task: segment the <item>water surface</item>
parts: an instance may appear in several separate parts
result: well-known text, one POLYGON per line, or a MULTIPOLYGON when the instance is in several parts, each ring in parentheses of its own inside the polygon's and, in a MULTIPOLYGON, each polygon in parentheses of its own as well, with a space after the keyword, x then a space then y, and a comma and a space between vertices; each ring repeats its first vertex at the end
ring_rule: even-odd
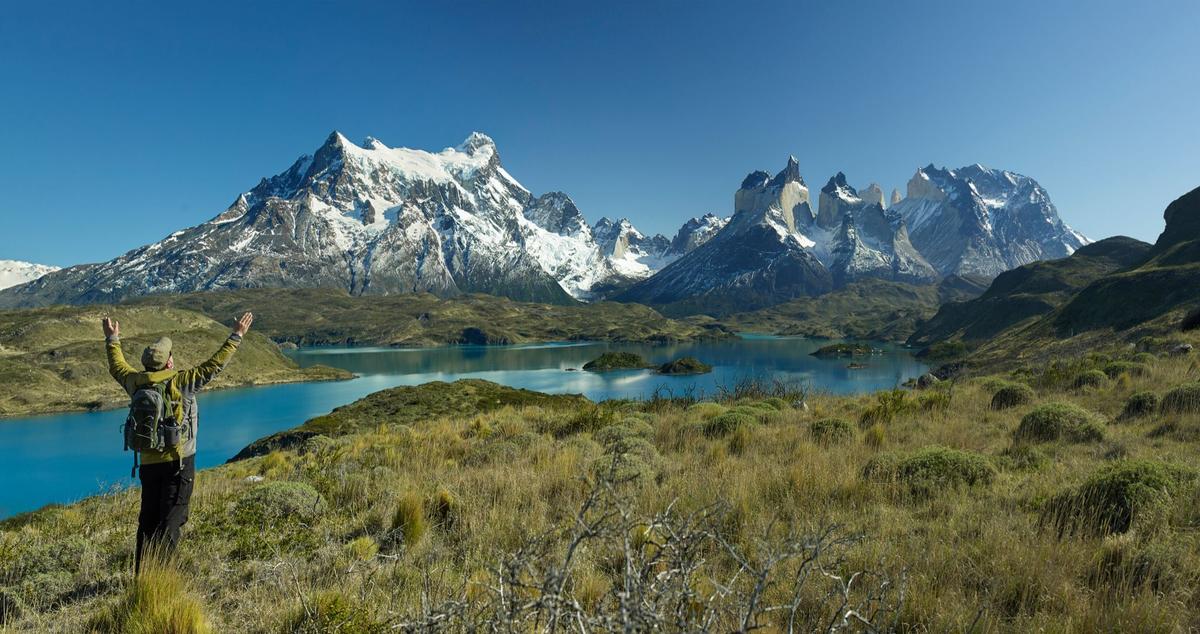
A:
MULTIPOLYGON (((473 377, 549 393, 581 393, 593 399, 644 398, 658 391, 665 394, 711 394, 748 376, 803 382, 812 388, 842 394, 893 387, 927 369, 900 347, 877 344, 886 353, 859 359, 867 367, 849 370, 847 359, 819 359, 809 354, 829 340, 745 335, 740 339, 661 345, 590 343, 563 343, 504 346, 459 346, 413 349, 369 348, 322 348, 297 350, 289 353, 300 365, 324 364, 353 371, 360 377, 349 381, 292 384, 212 391, 201 394, 197 467, 219 465, 254 440, 301 423, 368 394, 389 387, 473 377), (692 355, 714 366, 713 373, 695 376, 664 376, 641 370, 598 374, 576 370, 605 351, 635 351, 654 364, 692 355)), ((64 503, 130 483, 131 453, 122 452, 120 429, 125 410, 60 414, 0 420, 0 448, 6 457, 0 470, 0 518, 52 503, 64 503)))

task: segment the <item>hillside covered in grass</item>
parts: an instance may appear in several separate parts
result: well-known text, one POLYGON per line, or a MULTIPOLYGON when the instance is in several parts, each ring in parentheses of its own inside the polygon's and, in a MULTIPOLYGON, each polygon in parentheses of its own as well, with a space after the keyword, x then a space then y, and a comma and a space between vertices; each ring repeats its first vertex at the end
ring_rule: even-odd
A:
POLYGON ((937 384, 933 389, 838 397, 745 385, 721 402, 678 400, 590 403, 578 397, 545 397, 476 381, 383 391, 299 428, 315 432, 292 446, 201 472, 177 564, 135 583, 130 574, 137 493, 125 491, 0 522, 0 620, 13 631, 134 631, 151 618, 168 619, 180 631, 345 632, 579 629, 826 631, 1069 631, 1178 632, 1200 627, 1200 498, 1196 457, 1200 442, 1200 365, 1193 358, 1126 352, 1119 348, 1053 365, 1030 366, 1009 374, 937 384))
POLYGON ((256 314, 255 328, 277 341, 287 341, 302 345, 354 345, 421 346, 452 344, 511 344, 531 342, 584 340, 634 342, 663 342, 726 337, 732 334, 709 320, 682 321, 667 319, 652 309, 641 305, 608 303, 560 305, 525 303, 488 295, 466 295, 446 300, 430 294, 403 294, 379 296, 353 296, 339 289, 246 289, 148 297, 132 301, 134 305, 169 306, 193 310, 212 316, 235 314, 249 310, 256 314))
POLYGON ((980 294, 986 286, 985 282, 951 275, 935 285, 918 285, 867 278, 819 297, 803 297, 757 311, 736 313, 720 320, 734 330, 814 337, 904 341, 926 320, 932 317, 943 304, 968 300, 980 294))
MULTIPOLYGON (((122 345, 128 361, 138 368, 142 349, 162 335, 172 337, 177 367, 185 368, 206 361, 228 337, 231 328, 197 312, 163 307, 89 306, 0 311, 0 416, 103 408, 128 403, 128 398, 108 373, 100 319, 109 314, 121 323, 122 345)), ((261 334, 251 331, 225 370, 210 385, 210 389, 245 385, 350 378, 349 373, 322 366, 302 369, 281 354, 276 345, 261 334)))

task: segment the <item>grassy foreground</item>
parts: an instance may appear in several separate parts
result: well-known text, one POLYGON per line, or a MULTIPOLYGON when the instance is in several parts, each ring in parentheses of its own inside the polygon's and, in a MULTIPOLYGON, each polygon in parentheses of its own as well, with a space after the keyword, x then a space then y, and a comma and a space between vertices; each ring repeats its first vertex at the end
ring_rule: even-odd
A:
MULTIPOLYGON (((109 376, 99 319, 108 314, 120 321, 123 349, 130 363, 139 368, 142 348, 164 334, 172 338, 177 367, 185 368, 206 361, 228 336, 230 328, 196 312, 171 308, 86 306, 0 311, 0 416, 94 409, 127 404, 129 399, 109 376)), ((251 331, 223 373, 209 387, 215 388, 300 381, 350 378, 350 373, 324 366, 301 369, 278 351, 278 347, 262 334, 251 331)))
POLYGON ((0 522, 0 620, 15 631, 135 631, 144 618, 173 618, 178 631, 312 632, 455 631, 493 626, 509 631, 640 629, 806 631, 941 631, 1182 632, 1200 628, 1200 479, 1200 365, 1194 357, 1121 352, 910 392, 890 391, 856 397, 804 396, 783 387, 738 386, 720 402, 673 401, 588 403, 577 397, 537 398, 483 382, 386 390, 336 412, 337 424, 295 446, 201 472, 177 567, 135 583, 129 574, 137 505, 133 491, 98 497, 0 522), (467 388, 479 396, 463 415, 439 409, 448 396, 467 388), (144 597, 169 596, 171 604, 151 616, 144 597))

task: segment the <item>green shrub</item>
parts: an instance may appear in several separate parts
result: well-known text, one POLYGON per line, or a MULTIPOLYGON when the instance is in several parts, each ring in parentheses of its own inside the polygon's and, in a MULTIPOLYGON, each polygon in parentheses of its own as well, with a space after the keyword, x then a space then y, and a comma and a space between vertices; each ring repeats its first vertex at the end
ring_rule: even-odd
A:
POLYGON ((886 431, 883 425, 877 423, 866 429, 863 434, 862 441, 866 446, 877 449, 883 445, 886 439, 886 431))
POLYGON ((1083 389, 1099 387, 1107 383, 1108 377, 1103 371, 1094 369, 1082 372, 1075 376, 1071 386, 1075 389, 1083 389))
POLYGON ((827 418, 812 422, 810 426, 810 432, 816 442, 824 444, 834 444, 844 442, 854 438, 855 430, 849 422, 840 418, 827 418))
POLYGON ((1138 589, 1146 587, 1157 593, 1166 592, 1187 584, 1187 564, 1180 561, 1186 559, 1186 549, 1183 554, 1175 544, 1158 542, 1143 543, 1127 539, 1109 539, 1102 542, 1087 578, 1092 587, 1100 590, 1116 588, 1123 589, 1138 589))
POLYGON ((1103 427, 1090 412, 1072 404, 1056 402, 1039 406, 1024 416, 1014 434, 1014 438, 1019 441, 1043 442, 1065 440, 1071 442, 1085 442, 1102 440, 1104 435, 1103 427))
POLYGON ((923 393, 918 396, 918 404, 921 409, 927 411, 945 411, 949 409, 951 402, 951 394, 949 391, 937 390, 931 390, 923 393))
POLYGON ((945 490, 961 486, 986 485, 992 482, 996 474, 995 468, 985 456, 971 452, 961 451, 939 446, 928 446, 909 453, 886 453, 875 456, 864 466, 862 473, 865 480, 880 482, 895 482, 904 486, 907 492, 919 497, 926 497, 945 490))
POLYGON ((1003 410, 1031 403, 1035 400, 1036 394, 1032 388, 1027 385, 1021 384, 1011 384, 1002 387, 995 392, 990 402, 991 409, 996 410, 1003 410))
POLYGON ((1106 376, 1110 379, 1115 379, 1121 375, 1126 374, 1130 376, 1143 376, 1149 373, 1149 367, 1145 364, 1132 361, 1114 361, 1105 365, 1103 371, 1106 376))
POLYGON ((1129 397, 1126 402, 1122 412, 1119 417, 1120 420, 1129 420, 1144 417, 1152 414, 1159 408, 1159 398, 1156 393, 1148 391, 1144 391, 1133 394, 1129 397))
POLYGON ((1151 530, 1166 522, 1172 500, 1186 486, 1195 480, 1195 472, 1172 464, 1141 460, 1118 462, 1100 469, 1077 487, 1065 490, 1050 499, 1043 510, 1042 520, 1057 528, 1060 535, 1101 535, 1126 532, 1136 524, 1151 530))
POLYGON ((736 411, 729 411, 706 421, 703 428, 705 436, 714 437, 724 437, 739 427, 757 424, 758 419, 750 415, 736 411))
POLYGON ((706 420, 712 418, 725 412, 727 408, 717 403, 711 402, 699 402, 688 407, 687 412, 702 420, 706 420))
POLYGON ((368 561, 374 558, 380 548, 377 542, 369 536, 364 535, 356 538, 345 544, 344 551, 349 559, 356 561, 368 561))
POLYGON ((257 485, 241 496, 237 503, 235 513, 243 522, 258 523, 285 520, 310 521, 318 517, 327 508, 323 496, 307 483, 290 481, 273 481, 257 485))
POLYGON ((866 428, 876 424, 886 424, 891 422, 900 414, 909 411, 912 405, 905 390, 899 389, 878 391, 876 395, 877 403, 868 407, 860 414, 859 423, 860 427, 866 428))
POLYGON ((777 412, 769 406, 765 406, 760 403, 755 403, 751 404, 743 404, 735 406, 729 409, 727 413, 745 415, 753 418, 760 422, 764 423, 771 419, 777 412))
POLYGON ((1021 471, 1033 471, 1041 468, 1050 461, 1045 453, 1038 448, 1030 445, 1013 445, 1003 450, 1000 455, 1000 462, 1006 468, 1021 471))
POLYGON ((1162 398, 1160 407, 1163 413, 1195 413, 1200 412, 1200 381, 1177 386, 1166 393, 1162 398))
POLYGON ((1158 360, 1157 356, 1148 352, 1138 352, 1131 357, 1131 361, 1149 366, 1158 360))
POLYGON ((381 634, 389 630, 386 625, 374 619, 368 609, 355 600, 338 591, 329 590, 318 594, 299 605, 278 631, 282 633, 293 634, 322 634, 335 632, 339 634, 381 634))

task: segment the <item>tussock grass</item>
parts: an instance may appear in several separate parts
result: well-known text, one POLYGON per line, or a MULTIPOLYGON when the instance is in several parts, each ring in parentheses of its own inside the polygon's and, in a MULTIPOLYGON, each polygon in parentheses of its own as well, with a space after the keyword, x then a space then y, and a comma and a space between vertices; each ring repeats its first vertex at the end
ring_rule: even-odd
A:
POLYGON ((1028 442, 1045 442, 1063 440, 1070 442, 1088 442, 1102 440, 1104 436, 1104 428, 1092 413, 1077 405, 1061 402, 1056 402, 1039 406, 1022 418, 1014 436, 1017 441, 1028 442))
POLYGON ((1029 386, 1022 384, 1010 384, 1002 387, 995 391, 990 402, 991 409, 996 410, 1002 410, 1032 403, 1036 398, 1036 393, 1029 386))
POLYGON ((99 610, 88 621, 84 627, 86 631, 101 633, 140 634, 208 634, 213 631, 195 592, 189 588, 181 572, 151 556, 143 560, 141 572, 129 582, 120 595, 99 610))

